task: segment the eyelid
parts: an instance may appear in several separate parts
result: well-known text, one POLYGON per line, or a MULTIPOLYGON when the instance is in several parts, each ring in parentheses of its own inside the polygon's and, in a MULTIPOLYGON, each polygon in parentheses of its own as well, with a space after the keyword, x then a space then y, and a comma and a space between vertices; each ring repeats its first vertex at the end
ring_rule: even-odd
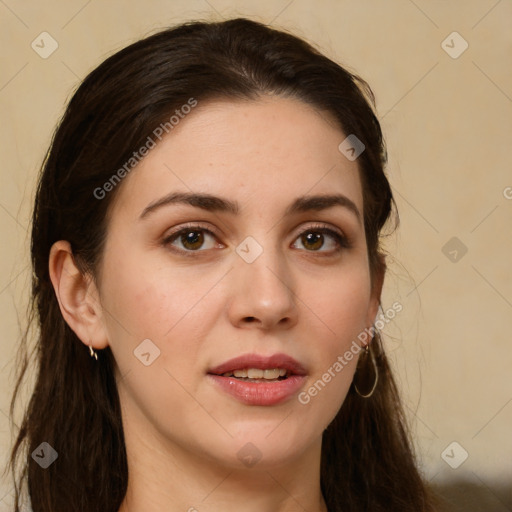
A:
MULTIPOLYGON (((335 240, 338 245, 337 253, 342 249, 348 249, 352 247, 352 242, 350 238, 340 229, 330 224, 324 223, 318 221, 306 227, 301 227, 299 232, 294 236, 294 242, 300 236, 306 232, 315 231, 332 236, 335 240)), ((306 251, 313 254, 315 253, 319 254, 323 253, 328 254, 333 252, 331 251, 306 251)))
POLYGON ((198 250, 194 251, 181 249, 177 247, 172 246, 172 242, 179 237, 180 234, 189 231, 202 231, 208 233, 216 239, 218 244, 223 246, 225 245, 218 241, 219 235, 214 228, 205 225, 200 222, 189 222, 181 225, 172 231, 165 234, 162 240, 162 245, 182 255, 189 256, 193 256, 198 253, 207 252, 207 250, 198 250))
MULTIPOLYGON (((189 231, 204 231, 217 239, 217 243, 225 247, 225 244, 219 241, 220 236, 216 229, 199 222, 189 222, 181 225, 177 228, 165 235, 162 242, 163 246, 171 247, 178 253, 188 256, 192 256, 195 254, 209 251, 207 250, 185 250, 175 247, 171 244, 181 233, 189 231)), ((336 252, 344 248, 351 248, 352 242, 343 231, 336 227, 326 223, 316 221, 305 227, 301 226, 300 230, 296 232, 293 238, 293 243, 303 234, 310 231, 316 231, 333 236, 338 246, 336 252)), ((314 254, 331 253, 334 251, 305 251, 314 254)))
POLYGON ((321 230, 327 230, 333 232, 346 239, 349 239, 342 230, 330 224, 319 221, 314 221, 306 227, 301 226, 300 230, 295 236, 295 238, 303 233, 308 231, 312 231, 316 229, 321 230))
POLYGON ((193 231, 191 230, 205 231, 217 237, 221 236, 216 229, 209 225, 203 224, 199 221, 200 222, 191 222, 182 224, 171 232, 167 232, 163 239, 168 239, 184 231, 188 230, 193 231))

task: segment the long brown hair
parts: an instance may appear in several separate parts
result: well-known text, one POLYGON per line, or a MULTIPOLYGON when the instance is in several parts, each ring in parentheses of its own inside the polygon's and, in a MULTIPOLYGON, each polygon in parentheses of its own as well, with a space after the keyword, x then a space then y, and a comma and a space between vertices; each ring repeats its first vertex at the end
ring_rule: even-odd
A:
MULTIPOLYGON (((33 214, 31 253, 33 269, 32 295, 33 319, 38 331, 35 350, 36 382, 11 455, 11 466, 16 486, 16 512, 26 483, 34 512, 61 512, 65 510, 88 512, 117 512, 127 489, 128 470, 118 394, 114 374, 115 361, 109 348, 102 350, 96 362, 62 317, 49 275, 49 255, 52 244, 59 240, 69 240, 76 261, 82 271, 97 276, 105 240, 109 208, 120 186, 100 198, 96 193, 131 156, 174 111, 193 97, 199 102, 211 99, 254 99, 267 94, 294 97, 334 117, 345 134, 356 134, 366 147, 358 159, 363 190, 366 239, 372 277, 384 271, 379 248, 380 232, 393 211, 393 196, 384 172, 386 153, 380 125, 373 111, 374 97, 368 85, 299 38, 244 18, 215 23, 190 22, 158 33, 137 42, 116 53, 91 72, 75 92, 56 131, 40 175, 33 214), (60 454, 56 462, 44 470, 30 456, 44 440, 60 454)), ((364 399, 351 388, 337 416, 323 434, 321 469, 321 489, 330 512, 433 511, 429 495, 416 467, 396 387, 379 337, 372 344, 380 379, 374 395, 364 399)), ((19 375, 11 407, 12 415, 31 361, 26 335, 20 348, 19 375)))

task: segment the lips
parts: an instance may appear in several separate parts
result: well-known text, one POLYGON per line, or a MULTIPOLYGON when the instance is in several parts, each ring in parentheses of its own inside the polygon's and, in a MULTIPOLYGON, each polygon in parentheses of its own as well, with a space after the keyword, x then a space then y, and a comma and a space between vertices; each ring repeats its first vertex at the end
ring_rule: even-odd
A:
POLYGON ((270 356, 266 356, 255 354, 247 354, 229 360, 209 370, 208 373, 215 375, 222 375, 226 373, 232 373, 236 370, 255 368, 263 370, 280 368, 287 370, 287 376, 294 375, 298 375, 303 376, 307 374, 305 368, 296 360, 286 354, 278 353, 270 356))
POLYGON ((287 401, 299 391, 304 385, 307 373, 304 367, 296 360, 285 354, 275 354, 271 356, 263 356, 255 354, 248 354, 227 361, 209 370, 207 377, 216 388, 245 405, 269 406, 278 404, 287 401), (265 379, 250 380, 240 379, 230 375, 236 371, 241 371, 247 369, 271 370, 276 369, 286 370, 286 376, 278 379, 265 382, 265 379))

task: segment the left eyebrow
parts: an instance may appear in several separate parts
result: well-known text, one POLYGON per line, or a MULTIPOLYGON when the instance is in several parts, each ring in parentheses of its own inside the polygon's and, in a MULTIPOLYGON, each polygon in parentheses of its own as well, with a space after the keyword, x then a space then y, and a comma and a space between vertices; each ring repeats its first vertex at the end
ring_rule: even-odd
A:
POLYGON ((285 213, 286 216, 296 213, 300 213, 310 211, 319 211, 331 208, 335 206, 340 206, 350 211, 357 219, 360 224, 362 219, 359 210, 354 202, 344 195, 340 194, 332 194, 330 195, 323 195, 303 196, 296 199, 287 209, 285 213))
MULTIPOLYGON (((240 211, 239 204, 230 200, 209 194, 199 193, 181 193, 173 192, 149 204, 143 211, 140 216, 141 219, 148 216, 152 212, 162 207, 173 204, 185 204, 205 210, 215 212, 219 211, 236 214, 240 211)), ((332 194, 330 195, 321 195, 303 196, 296 198, 290 206, 286 209, 285 216, 312 211, 319 211, 328 209, 339 205, 352 213, 360 224, 362 219, 361 214, 354 202, 344 195, 340 194, 332 194)))

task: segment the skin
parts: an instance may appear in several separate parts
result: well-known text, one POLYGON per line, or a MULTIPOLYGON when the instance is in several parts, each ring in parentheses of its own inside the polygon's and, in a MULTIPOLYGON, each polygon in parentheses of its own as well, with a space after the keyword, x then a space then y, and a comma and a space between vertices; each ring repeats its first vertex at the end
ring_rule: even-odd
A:
POLYGON ((115 357, 129 468, 128 492, 119 512, 233 511, 242 509, 249 512, 327 511, 320 489, 321 435, 343 404, 357 364, 357 356, 304 406, 295 396, 281 404, 264 407, 243 404, 211 384, 207 370, 242 353, 270 355, 281 351, 300 361, 308 373, 302 392, 320 379, 365 328, 371 327, 377 313, 383 276, 370 279, 364 225, 350 209, 340 206, 285 215, 286 208, 300 195, 343 194, 354 203, 362 217, 363 199, 357 161, 349 161, 337 148, 346 137, 330 117, 293 98, 267 97, 254 101, 201 103, 125 178, 111 207, 105 251, 96 281, 80 273, 74 264, 68 243, 60 240, 51 248, 50 273, 64 317, 83 342, 98 350, 110 346, 115 357), (140 217, 146 207, 172 192, 201 192, 239 202, 239 212, 208 211, 187 204, 168 204, 140 217), (192 249, 178 237, 167 244, 163 240, 189 223, 198 223, 214 232, 214 236, 204 233, 204 245, 192 249), (316 245, 300 236, 320 223, 343 234, 350 240, 350 248, 339 247, 333 235, 325 234, 316 245), (249 235, 264 249, 255 262, 247 263, 234 250, 249 235), (148 338, 160 349, 160 356, 146 367, 134 355, 135 348, 148 338), (241 462, 236 453, 250 441, 262 458, 250 469, 241 462))

